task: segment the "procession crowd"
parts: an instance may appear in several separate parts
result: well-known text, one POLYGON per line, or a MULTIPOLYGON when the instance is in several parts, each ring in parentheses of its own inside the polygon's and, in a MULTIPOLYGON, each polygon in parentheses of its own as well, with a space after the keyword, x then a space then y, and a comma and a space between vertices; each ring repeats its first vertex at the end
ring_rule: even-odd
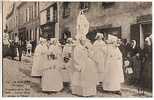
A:
MULTIPOLYGON (((54 93, 62 91, 66 91, 74 95, 87 97, 90 96, 96 96, 97 92, 107 92, 114 93, 120 95, 122 94, 121 89, 121 83, 123 83, 125 77, 125 82, 132 84, 136 84, 136 85, 141 87, 148 82, 152 83, 152 70, 150 70, 152 63, 152 35, 151 35, 145 39, 145 45, 144 49, 141 49, 136 46, 137 44, 135 40, 130 41, 132 42, 127 42, 127 40, 123 40, 118 38, 117 36, 113 35, 115 33, 108 34, 106 39, 106 33, 96 32, 95 41, 93 42, 85 36, 89 30, 89 23, 84 14, 79 14, 77 21, 77 33, 74 39, 70 37, 66 39, 66 43, 62 44, 57 38, 46 38, 40 37, 39 43, 37 44, 35 49, 32 49, 33 45, 28 41, 26 46, 26 55, 29 56, 33 55, 33 65, 31 71, 31 77, 40 77, 40 85, 43 92, 50 93, 54 93), (146 81, 145 75, 148 71, 148 76, 150 81, 146 81)), ((22 46, 18 46, 19 60, 20 62, 23 51, 22 46)), ((144 95, 144 88, 139 88, 138 91, 142 91, 144 95)), ((16 48, 14 45, 14 51, 16 48)))
MULTIPOLYGON (((134 79, 133 83, 144 84, 145 79, 143 73, 145 70, 142 68, 146 66, 152 66, 145 63, 150 64, 151 60, 150 52, 143 52, 144 50, 139 50, 136 45, 136 41, 132 40, 130 43, 123 41, 116 36, 112 34, 107 34, 107 38, 105 37, 105 33, 97 32, 96 34, 94 43, 92 43, 90 39, 89 40, 86 36, 89 30, 89 23, 82 11, 78 16, 77 23, 77 33, 74 39, 72 38, 67 38, 66 44, 61 44, 57 38, 47 38, 49 39, 40 38, 40 43, 36 47, 34 54, 33 61, 32 71, 31 75, 34 76, 40 77, 41 81, 40 83, 42 91, 50 93, 62 91, 66 89, 73 94, 79 96, 95 96, 100 89, 100 86, 103 92, 109 92, 121 95, 121 85, 124 81, 124 77, 125 75, 125 80, 130 82, 134 79), (144 62, 142 58, 148 58, 144 62), (143 57, 142 55, 146 55, 147 53, 147 57, 145 56, 143 57), (133 63, 133 65, 130 64, 133 63)), ((145 44, 149 44, 144 49, 150 50, 152 42, 151 41, 153 36, 149 36, 149 37, 145 39, 145 44)), ((139 88, 138 92, 144 92, 144 88, 139 88)), ((149 73, 149 67, 144 68, 144 69, 148 68, 149 73)), ((152 74, 149 74, 149 78, 150 76, 152 74)))
POLYGON ((72 38, 68 38, 66 44, 64 45, 60 45, 59 41, 55 38, 51 38, 51 40, 46 40, 42 38, 40 39, 40 43, 36 48, 34 55, 33 65, 32 70, 32 76, 41 76, 41 81, 42 91, 59 91, 63 89, 63 82, 65 83, 69 83, 71 88, 72 94, 74 94, 84 96, 92 96, 96 95, 97 91, 96 86, 100 84, 101 84, 104 90, 109 91, 113 91, 116 93, 120 94, 120 84, 125 81, 124 80, 123 70, 122 66, 123 66, 122 54, 118 47, 119 46, 118 39, 118 38, 112 35, 109 35, 108 40, 104 41, 103 40, 103 34, 99 33, 97 33, 96 39, 97 39, 93 45, 92 45, 88 39, 83 37, 77 40, 73 40, 72 38))

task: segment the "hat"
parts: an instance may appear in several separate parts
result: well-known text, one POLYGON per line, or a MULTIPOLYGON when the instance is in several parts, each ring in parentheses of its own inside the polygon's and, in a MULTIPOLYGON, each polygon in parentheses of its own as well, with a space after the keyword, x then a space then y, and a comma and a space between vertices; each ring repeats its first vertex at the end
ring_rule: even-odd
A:
POLYGON ((53 43, 54 42, 58 41, 58 39, 56 38, 52 38, 53 43))
POLYGON ((50 38, 50 43, 53 43, 54 39, 55 38, 50 38))
POLYGON ((60 45, 59 40, 56 38, 52 38, 53 43, 55 43, 59 45, 60 45))
POLYGON ((148 36, 145 40, 149 46, 150 44, 151 46, 151 42, 149 37, 148 36))
POLYGON ((40 38, 40 42, 43 42, 47 40, 41 37, 40 38))
POLYGON ((108 42, 113 43, 113 42, 117 42, 118 38, 116 36, 109 34, 108 37, 108 42))
POLYGON ((135 48, 136 46, 136 41, 134 40, 132 40, 133 45, 132 48, 135 48))
POLYGON ((72 41, 74 40, 72 38, 68 38, 67 41, 67 42, 72 41))
POLYGON ((96 37, 94 38, 97 39, 99 37, 103 38, 105 36, 101 33, 97 33, 96 37))

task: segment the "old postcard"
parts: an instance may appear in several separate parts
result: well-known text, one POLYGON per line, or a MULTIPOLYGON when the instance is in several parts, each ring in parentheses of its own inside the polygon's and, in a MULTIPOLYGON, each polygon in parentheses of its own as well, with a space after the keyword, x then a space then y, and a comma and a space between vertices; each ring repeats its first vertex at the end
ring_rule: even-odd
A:
POLYGON ((11 0, 7 1, 3 0, 1 9, 2 21, 2 44, 3 66, 2 70, 3 74, 3 97, 103 97, 152 97, 152 43, 152 2, 110 2, 106 1, 92 2, 84 2, 50 1, 45 2, 43 1, 15 1, 11 0))

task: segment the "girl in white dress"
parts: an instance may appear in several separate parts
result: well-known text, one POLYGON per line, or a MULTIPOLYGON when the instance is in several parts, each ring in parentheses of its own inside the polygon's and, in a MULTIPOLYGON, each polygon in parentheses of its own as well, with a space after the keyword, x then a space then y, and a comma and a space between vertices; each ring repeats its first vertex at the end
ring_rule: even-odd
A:
POLYGON ((47 61, 46 56, 47 55, 45 55, 47 51, 45 50, 47 50, 46 46, 45 42, 46 44, 46 40, 42 38, 40 38, 40 42, 36 47, 34 54, 33 60, 33 64, 32 69, 31 76, 40 77, 41 75, 40 70, 43 66, 44 68, 45 63, 44 62, 45 58, 47 61))
POLYGON ((121 83, 124 82, 124 78, 122 66, 123 65, 122 54, 118 47, 117 41, 118 39, 117 37, 110 35, 109 34, 109 39, 107 41, 107 55, 106 60, 107 58, 104 70, 103 86, 104 91, 105 90, 106 91, 115 93, 121 95, 120 88, 121 90, 121 83))
POLYGON ((63 86, 63 82, 62 77, 60 71, 62 67, 62 65, 60 61, 61 49, 57 43, 57 41, 55 38, 53 41, 53 44, 49 46, 49 50, 47 54, 48 60, 46 64, 46 66, 43 66, 45 67, 41 70, 42 72, 42 91, 49 92, 57 92, 62 90, 63 86))

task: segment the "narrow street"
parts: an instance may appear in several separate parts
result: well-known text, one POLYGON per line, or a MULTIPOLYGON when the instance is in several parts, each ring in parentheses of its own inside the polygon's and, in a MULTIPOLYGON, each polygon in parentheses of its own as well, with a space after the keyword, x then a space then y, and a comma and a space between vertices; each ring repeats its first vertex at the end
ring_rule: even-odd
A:
MULTIPOLYGON (((40 79, 38 78, 33 78, 30 76, 31 72, 32 62, 32 57, 23 57, 21 62, 18 61, 18 59, 19 58, 15 58, 16 60, 12 60, 8 58, 4 58, 3 61, 3 87, 6 87, 4 88, 3 89, 3 95, 6 96, 10 96, 18 92, 9 93, 7 90, 14 88, 12 86, 12 84, 15 88, 14 82, 18 83, 22 83, 21 81, 25 82, 25 84, 20 84, 17 85, 18 88, 21 92, 23 88, 23 87, 20 88, 20 85, 23 86, 24 85, 24 89, 26 87, 27 90, 24 92, 24 95, 17 95, 16 96, 32 96, 36 97, 41 96, 60 97, 75 97, 75 96, 69 93, 65 92, 65 91, 54 94, 52 94, 42 93, 40 87, 40 79), (26 93, 27 93, 27 95, 25 94, 26 93)), ((122 87, 122 95, 121 97, 134 97, 138 97, 137 90, 135 87, 131 86, 127 86, 123 84, 122 87)), ((119 97, 119 95, 108 93, 102 93, 104 94, 99 93, 98 92, 97 97, 119 97)), ((145 95, 140 97, 151 97, 153 93, 145 92, 145 95)))

